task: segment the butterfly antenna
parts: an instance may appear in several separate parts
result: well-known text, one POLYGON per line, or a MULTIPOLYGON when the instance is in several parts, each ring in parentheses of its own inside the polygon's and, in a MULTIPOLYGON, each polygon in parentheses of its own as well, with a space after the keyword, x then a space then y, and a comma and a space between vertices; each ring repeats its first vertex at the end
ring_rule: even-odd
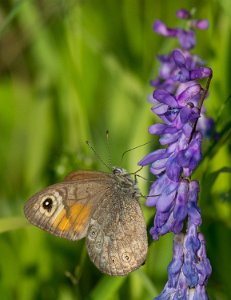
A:
POLYGON ((96 151, 92 145, 91 145, 89 141, 86 141, 86 143, 93 152, 97 158, 104 166, 110 170, 111 170, 111 167, 103 161, 103 160, 96 151))
POLYGON ((111 154, 111 152, 112 154, 111 149, 109 141, 109 130, 106 130, 106 140, 107 144, 108 156, 108 162, 112 169, 112 159, 111 154))
POLYGON ((123 160, 125 155, 129 152, 136 149, 151 143, 152 142, 154 141, 149 141, 145 143, 137 146, 129 149, 123 152, 121 159, 121 164, 123 160))

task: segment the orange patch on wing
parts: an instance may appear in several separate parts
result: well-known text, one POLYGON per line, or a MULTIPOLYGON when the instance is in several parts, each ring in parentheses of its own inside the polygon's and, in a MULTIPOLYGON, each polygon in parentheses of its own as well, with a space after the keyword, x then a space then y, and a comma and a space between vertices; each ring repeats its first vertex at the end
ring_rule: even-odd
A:
POLYGON ((78 216, 74 229, 75 232, 80 233, 84 230, 89 221, 90 215, 92 210, 92 206, 91 205, 79 204, 77 203, 71 207, 71 211, 73 211, 73 214, 78 215, 78 216))
POLYGON ((63 209, 60 213, 55 220, 53 225, 59 230, 61 231, 65 231, 69 230, 69 229, 71 225, 70 218, 67 217, 66 213, 67 212, 63 209))
POLYGON ((76 203, 70 207, 67 216, 65 208, 62 210, 55 220, 53 226, 55 226, 58 230, 63 231, 68 231, 73 224, 75 223, 73 230, 78 233, 81 233, 85 228, 90 216, 92 206, 80 203, 76 203))

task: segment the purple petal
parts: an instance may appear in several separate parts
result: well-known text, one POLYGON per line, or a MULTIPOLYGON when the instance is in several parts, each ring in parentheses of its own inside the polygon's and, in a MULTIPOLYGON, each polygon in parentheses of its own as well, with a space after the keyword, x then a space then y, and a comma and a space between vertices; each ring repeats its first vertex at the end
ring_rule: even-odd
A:
POLYGON ((182 109, 180 113, 180 118, 183 125, 190 121, 194 121, 199 118, 199 109, 197 108, 192 107, 193 105, 194 104, 190 103, 188 105, 183 108, 182 109))
POLYGON ((165 170, 166 163, 168 159, 168 157, 166 158, 160 159, 153 162, 151 168, 154 169, 158 169, 156 170, 162 169, 164 168, 165 170))
POLYGON ((187 282, 187 283, 191 288, 196 286, 198 284, 199 278, 196 267, 195 266, 192 262, 190 257, 185 257, 185 261, 182 267, 182 270, 186 278, 187 282))
MULTIPOLYGON (((182 133, 177 143, 176 152, 181 151, 179 150, 184 149, 188 147, 188 137, 186 137, 184 133, 182 133)), ((187 124, 183 127, 184 130, 184 128, 187 124)))
POLYGON ((167 27, 164 23, 159 20, 156 20, 153 26, 153 28, 155 32, 160 34, 164 36, 173 37, 175 37, 177 35, 178 31, 177 29, 172 29, 167 27))
POLYGON ((177 132, 178 130, 178 129, 172 126, 171 126, 164 124, 154 124, 149 127, 149 133, 152 134, 159 135, 167 133, 173 134, 177 132))
POLYGON ((158 78, 155 79, 150 81, 150 85, 154 87, 157 87, 161 84, 161 80, 158 78))
POLYGON ((157 101, 154 99, 152 94, 149 94, 148 97, 148 102, 150 103, 157 104, 155 105, 159 104, 158 101, 157 101))
POLYGON ((163 145, 169 144, 173 143, 178 140, 181 134, 181 131, 177 131, 179 132, 168 134, 166 134, 162 135, 160 139, 159 140, 160 144, 163 145))
POLYGON ((201 216, 200 211, 198 205, 198 201, 199 185, 197 181, 191 181, 189 184, 189 188, 188 205, 188 211, 189 221, 189 225, 194 225, 198 226, 201 225, 201 216))
POLYGON ((176 142, 177 143, 173 143, 168 146, 167 151, 167 152, 172 154, 172 153, 176 151, 178 143, 176 142))
POLYGON ((174 222, 174 218, 172 213, 171 213, 168 219, 165 223, 166 224, 164 224, 158 228, 158 231, 159 235, 164 235, 169 232, 172 231, 172 227, 174 222))
POLYGON ((180 117, 182 124, 184 124, 188 122, 192 113, 192 111, 191 107, 187 106, 186 106, 183 108, 182 109, 180 113, 180 117))
POLYGON ((184 128, 182 128, 184 135, 188 138, 190 138, 192 132, 192 128, 193 129, 191 124, 187 123, 182 127, 184 128))
POLYGON ((165 194, 165 193, 163 194, 159 197, 157 202, 156 205, 157 210, 161 212, 165 212, 169 211, 170 207, 171 208, 176 195, 176 191, 173 191, 173 192, 169 194, 165 194))
POLYGON ((153 162, 154 161, 161 159, 159 158, 164 158, 169 156, 169 155, 166 150, 167 149, 159 149, 155 151, 151 153, 150 153, 143 158, 143 159, 138 162, 138 165, 144 166, 149 164, 153 162))
POLYGON ((170 55, 162 54, 161 55, 157 55, 157 59, 161 62, 159 63, 168 63, 168 65, 171 61, 171 56, 170 55))
POLYGON ((172 108, 168 107, 168 111, 166 112, 164 116, 166 117, 167 121, 165 121, 167 124, 172 125, 172 122, 175 120, 179 113, 180 109, 181 108, 172 108))
POLYGON ((202 20, 198 20, 194 22, 193 21, 193 26, 201 30, 205 30, 208 29, 209 25, 209 22, 207 20, 203 19, 202 20))
POLYGON ((178 188, 178 182, 173 182, 175 181, 170 180, 166 174, 160 176, 152 185, 150 189, 150 194, 155 195, 161 195, 162 193, 169 194, 174 191, 178 188))
POLYGON ((167 226, 166 225, 167 220, 168 221, 170 217, 170 213, 169 211, 162 213, 157 210, 154 220, 154 226, 150 229, 150 233, 155 241, 156 240, 157 240, 160 234, 161 235, 166 233, 169 231, 169 227, 167 226))
POLYGON ((179 131, 183 128, 184 124, 182 121, 181 116, 182 115, 181 110, 180 112, 173 122, 172 121, 172 125, 178 129, 179 131))
POLYGON ((195 67, 195 63, 192 56, 191 55, 187 55, 187 53, 185 54, 186 60, 186 61, 185 65, 188 70, 194 69, 193 68, 194 65, 195 67))
POLYGON ((188 31, 182 30, 184 29, 179 29, 178 32, 178 39, 180 44, 183 48, 188 50, 192 49, 195 45, 196 41, 195 40, 195 32, 191 29, 188 31))
POLYGON ((192 171, 188 168, 183 168, 183 171, 184 177, 190 177, 192 173, 192 171))
MULTIPOLYGON (((189 121, 193 122, 200 117, 200 112, 199 108, 195 107, 193 107, 191 113, 190 118, 189 116, 189 121)), ((188 103, 191 104, 193 103, 188 103)))
POLYGON ((185 67, 185 58, 183 54, 178 50, 174 50, 172 53, 172 56, 176 64, 179 68, 185 67))
MULTIPOLYGON (((169 63, 162 63, 159 69, 159 75, 162 80, 162 85, 166 90, 166 91, 172 92, 172 87, 169 91, 167 87, 172 85, 170 84, 169 83, 169 77, 170 77, 172 72, 175 67, 175 63, 173 62, 169 63)), ((161 88, 161 84, 157 87, 161 88)))
MULTIPOLYGON (((159 55, 158 58, 161 64, 160 65, 159 72, 159 76, 162 80, 162 82, 164 85, 168 85, 168 83, 166 82, 169 78, 175 67, 175 64, 171 56, 172 55, 159 55)), ((162 85, 160 84, 160 82, 158 86, 162 85)), ((167 91, 169 90, 167 89, 166 89, 167 91)))
POLYGON ((177 286, 178 281, 180 273, 181 268, 183 264, 183 246, 184 236, 183 234, 179 234, 174 237, 173 252, 173 258, 171 262, 168 267, 168 278, 169 286, 172 287, 176 288, 177 286))
POLYGON ((167 112, 169 107, 169 106, 164 104, 160 104, 151 108, 152 112, 153 112, 158 115, 161 115, 167 112))
POLYGON ((146 205, 147 207, 151 207, 155 206, 158 198, 158 196, 154 196, 148 195, 146 199, 146 205))
POLYGON ((201 149, 201 144, 202 140, 200 132, 196 134, 198 135, 194 138, 192 140, 188 148, 188 149, 180 151, 177 156, 177 160, 179 164, 183 167, 189 168, 192 171, 196 168, 202 158, 201 149))
POLYGON ((190 74, 190 79, 192 80, 196 80, 209 77, 212 75, 212 70, 210 68, 204 67, 198 67, 200 68, 191 71, 190 74))
POLYGON ((173 216, 174 220, 174 222, 172 224, 171 231, 175 234, 180 234, 178 233, 182 232, 183 227, 184 223, 183 221, 176 220, 173 216))
POLYGON ((181 286, 180 289, 177 290, 175 294, 171 300, 188 300, 187 293, 187 289, 188 291, 187 287, 184 288, 184 290, 181 286))
POLYGON ((171 211, 161 212, 157 210, 156 213, 154 221, 154 226, 159 232, 159 230, 167 221, 168 220, 171 213, 171 211))
MULTIPOLYGON (((155 227, 151 227, 149 232, 152 237, 153 240, 158 240, 159 236, 158 232, 155 227)), ((161 299, 160 297, 159 299, 161 299)))
POLYGON ((197 226, 193 225, 191 225, 188 229, 187 234, 185 238, 184 245, 185 251, 187 251, 190 255, 191 256, 196 256, 196 253, 200 247, 201 244, 199 239, 198 236, 197 230, 197 226))
POLYGON ((173 107, 177 107, 178 105, 174 97, 169 93, 164 90, 158 89, 154 91, 153 96, 156 99, 160 102, 170 106, 173 107))
POLYGON ((173 215, 173 213, 172 211, 168 219, 164 225, 159 228, 159 234, 162 235, 166 234, 166 233, 171 231, 172 232, 176 234, 179 234, 182 230, 183 226, 183 222, 177 222, 173 215))
POLYGON ((173 78, 175 81, 179 81, 183 83, 188 81, 191 80, 192 80, 190 76, 190 73, 188 69, 183 67, 180 70, 173 78))
POLYGON ((174 93, 176 88, 176 82, 172 79, 172 74, 168 75, 171 76, 171 78, 169 78, 163 81, 161 85, 158 87, 164 89, 170 93, 174 93))
POLYGON ((156 169, 158 168, 153 168, 151 165, 150 172, 156 176, 161 176, 165 171, 165 167, 161 168, 156 169))
POLYGON ((189 187, 190 197, 190 201, 193 202, 197 203, 198 199, 198 195, 200 190, 200 187, 198 181, 194 180, 192 181, 190 181, 189 187))
POLYGON ((177 195, 175 205, 173 212, 173 215, 175 219, 179 222, 183 221, 187 215, 188 211, 187 202, 188 202, 188 198, 189 184, 187 180, 182 180, 179 186, 177 195))
POLYGON ((177 156, 170 157, 166 165, 166 173, 169 179, 170 179, 175 182, 178 182, 182 172, 182 168, 178 163, 176 157, 177 156))
POLYGON ((179 95, 183 92, 188 88, 197 84, 195 81, 189 81, 191 82, 187 82, 181 83, 179 84, 175 93, 175 96, 178 102, 179 95))
POLYGON ((208 296, 205 289, 205 286, 199 285, 198 284, 195 288, 195 290, 194 295, 192 299, 195 300, 209 300, 208 296))
POLYGON ((189 101, 198 94, 199 94, 201 90, 201 86, 199 84, 195 84, 188 87, 180 93, 177 97, 177 101, 180 106, 185 106, 187 103, 189 101))
POLYGON ((176 16, 181 19, 187 19, 191 18, 191 14, 188 10, 184 9, 180 9, 176 12, 176 16))
POLYGON ((198 263, 197 253, 198 249, 199 249, 201 244, 199 238, 198 239, 197 227, 195 226, 190 226, 188 230, 186 237, 185 235, 184 248, 184 264, 182 268, 182 270, 187 280, 187 282, 190 287, 194 287, 198 284, 199 280, 199 276, 196 267, 197 261, 198 263))
POLYGON ((199 258, 199 262, 197 266, 197 268, 200 274, 200 277, 199 284, 204 285, 202 284, 206 284, 208 277, 210 276, 212 272, 212 268, 210 262, 207 257, 206 252, 205 241, 204 237, 200 232, 198 235, 201 245, 197 253, 199 258))
POLYGON ((173 288, 168 287, 168 282, 165 286, 164 290, 162 291, 160 295, 154 298, 154 300, 168 300, 172 298, 172 295, 174 295, 175 291, 173 288))

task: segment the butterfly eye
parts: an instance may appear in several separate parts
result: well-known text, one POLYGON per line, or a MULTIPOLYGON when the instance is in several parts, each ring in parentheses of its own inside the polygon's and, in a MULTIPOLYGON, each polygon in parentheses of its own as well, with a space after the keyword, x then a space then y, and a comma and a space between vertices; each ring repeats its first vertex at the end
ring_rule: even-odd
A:
POLYGON ((123 169, 122 168, 114 167, 113 166, 113 171, 112 169, 113 174, 122 174, 123 173, 123 169))
POLYGON ((52 210, 53 204, 53 200, 51 198, 47 198, 42 202, 42 206, 46 211, 50 212, 52 210))

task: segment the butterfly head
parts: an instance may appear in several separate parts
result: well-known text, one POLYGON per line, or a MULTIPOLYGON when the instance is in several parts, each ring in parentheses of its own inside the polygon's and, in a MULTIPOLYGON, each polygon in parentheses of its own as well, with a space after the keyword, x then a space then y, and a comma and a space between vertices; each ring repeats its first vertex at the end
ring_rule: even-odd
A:
POLYGON ((116 167, 113 167, 112 170, 113 174, 117 177, 118 181, 121 183, 120 188, 125 191, 125 193, 129 192, 130 195, 131 193, 133 197, 139 198, 141 194, 140 193, 138 186, 135 180, 131 177, 131 173, 128 173, 125 169, 116 167))
POLYGON ((127 175, 128 174, 126 170, 125 169, 113 166, 112 169, 112 173, 116 175, 127 175))

